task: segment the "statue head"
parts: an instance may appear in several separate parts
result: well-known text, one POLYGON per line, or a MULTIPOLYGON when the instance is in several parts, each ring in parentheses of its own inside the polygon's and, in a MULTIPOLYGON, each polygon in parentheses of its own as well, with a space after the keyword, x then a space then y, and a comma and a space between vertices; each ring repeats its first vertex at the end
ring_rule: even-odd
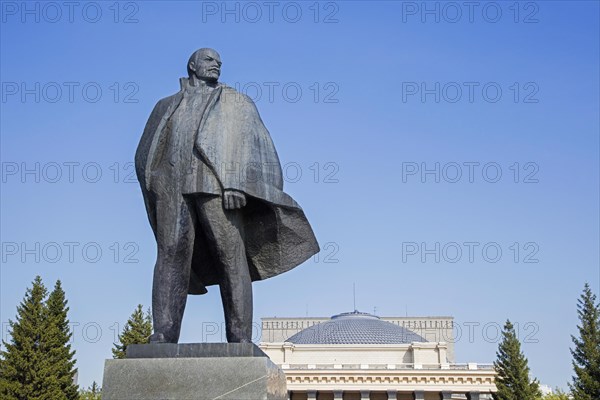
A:
POLYGON ((189 59, 187 67, 189 77, 194 83, 198 80, 204 81, 206 83, 216 83, 220 75, 220 68, 222 63, 219 55, 215 50, 208 48, 201 48, 193 53, 189 59))

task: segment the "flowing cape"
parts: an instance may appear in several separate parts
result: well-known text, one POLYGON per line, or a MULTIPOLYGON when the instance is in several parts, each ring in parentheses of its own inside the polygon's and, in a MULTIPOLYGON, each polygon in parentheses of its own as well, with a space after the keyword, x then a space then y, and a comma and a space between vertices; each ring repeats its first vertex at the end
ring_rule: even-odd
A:
MULTIPOLYGON (((190 163, 193 157, 199 157, 215 175, 222 189, 239 190, 247 195, 247 205, 241 209, 244 214, 245 246, 252 281, 267 279, 290 270, 308 259, 320 250, 313 232, 301 208, 283 189, 283 179, 280 162, 269 133, 262 121, 251 98, 221 84, 211 95, 189 151, 190 163)), ((176 168, 165 168, 165 155, 175 151, 179 153, 181 149, 169 149, 167 122, 181 102, 186 79, 182 79, 182 91, 159 101, 150 116, 137 149, 135 159, 136 171, 141 187, 149 220, 158 241, 156 201, 166 201, 181 203, 183 179, 176 168)), ((189 294, 206 294, 206 286, 218 284, 220 275, 218 264, 199 229, 196 229, 189 294)))

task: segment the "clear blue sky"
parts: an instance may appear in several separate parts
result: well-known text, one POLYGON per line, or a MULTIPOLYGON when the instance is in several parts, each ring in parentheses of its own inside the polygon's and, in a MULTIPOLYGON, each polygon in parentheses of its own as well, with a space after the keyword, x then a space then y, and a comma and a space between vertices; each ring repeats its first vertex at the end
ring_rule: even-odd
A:
MULTIPOLYGON (((268 316, 328 316, 353 309, 352 286, 356 283, 356 308, 386 316, 453 315, 463 332, 455 347, 458 362, 493 362, 497 345, 495 328, 508 318, 518 324, 533 375, 548 385, 565 387, 572 373, 569 349, 576 324, 575 303, 586 281, 599 293, 599 5, 596 1, 478 2, 472 10, 459 3, 415 2, 266 2, 238 3, 176 1, 82 2, 72 8, 56 3, 2 1, 1 19, 2 143, 0 314, 3 336, 27 287, 38 273, 49 287, 61 278, 70 303, 81 385, 102 380, 103 359, 109 358, 114 336, 138 303, 150 306, 152 270, 156 252, 138 184, 130 179, 134 150, 155 101, 176 92, 189 55, 199 47, 214 47, 224 60, 221 80, 252 95, 277 147, 286 175, 286 190, 302 205, 324 250, 321 255, 286 274, 255 285, 255 319, 268 316)), ((208 295, 189 298, 181 341, 218 340, 205 331, 223 320, 218 291, 212 287, 208 295)))

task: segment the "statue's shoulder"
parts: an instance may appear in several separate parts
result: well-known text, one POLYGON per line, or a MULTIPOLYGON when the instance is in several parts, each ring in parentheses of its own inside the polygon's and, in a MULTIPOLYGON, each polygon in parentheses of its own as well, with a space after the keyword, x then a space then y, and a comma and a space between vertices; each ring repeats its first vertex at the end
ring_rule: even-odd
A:
POLYGON ((160 121, 165 115, 168 111, 172 104, 176 102, 179 96, 181 96, 180 91, 170 96, 160 99, 155 105, 149 117, 148 122, 146 126, 147 130, 149 128, 154 129, 158 125, 160 121))
POLYGON ((171 104, 177 100, 180 95, 181 97, 181 91, 174 93, 174 94, 161 99, 156 103, 155 108, 155 109, 162 110, 166 110, 171 104))
POLYGON ((238 93, 241 95, 242 94, 235 89, 234 88, 223 83, 220 83, 219 86, 222 90, 223 93, 231 94, 238 93))
POLYGON ((255 104, 252 98, 245 94, 239 91, 232 87, 228 86, 224 84, 221 84, 222 92, 221 97, 226 101, 230 99, 234 101, 237 106, 243 106, 247 107, 256 108, 255 104))

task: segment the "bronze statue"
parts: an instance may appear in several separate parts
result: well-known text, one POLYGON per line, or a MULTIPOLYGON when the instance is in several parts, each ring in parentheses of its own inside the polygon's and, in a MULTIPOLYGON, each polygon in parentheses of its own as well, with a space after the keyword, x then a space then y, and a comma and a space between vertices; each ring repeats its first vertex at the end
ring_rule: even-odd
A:
POLYGON ((156 239, 158 251, 154 273, 152 301, 154 333, 150 338, 151 343, 178 343, 187 294, 205 294, 207 286, 219 284, 224 309, 228 342, 250 342, 252 331, 252 281, 266 279, 290 270, 320 251, 313 232, 300 206, 283 191, 283 175, 276 150, 252 99, 219 82, 221 59, 216 50, 204 48, 193 53, 188 62, 188 78, 182 78, 180 92, 158 101, 149 118, 135 156, 136 173, 141 187, 149 220, 156 239))

